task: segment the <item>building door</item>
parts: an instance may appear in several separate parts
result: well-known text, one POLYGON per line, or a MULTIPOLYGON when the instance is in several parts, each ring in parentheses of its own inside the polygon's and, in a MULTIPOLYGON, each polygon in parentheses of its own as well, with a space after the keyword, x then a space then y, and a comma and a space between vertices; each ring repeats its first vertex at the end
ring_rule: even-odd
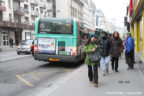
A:
POLYGON ((2 34, 2 42, 3 46, 8 46, 9 44, 8 34, 2 34))

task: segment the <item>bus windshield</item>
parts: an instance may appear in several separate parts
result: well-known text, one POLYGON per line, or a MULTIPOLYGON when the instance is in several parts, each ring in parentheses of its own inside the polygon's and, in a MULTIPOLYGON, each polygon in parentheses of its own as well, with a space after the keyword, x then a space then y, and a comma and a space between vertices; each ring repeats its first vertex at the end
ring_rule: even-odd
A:
POLYGON ((58 19, 54 18, 52 19, 48 19, 44 18, 46 19, 40 19, 39 24, 39 32, 37 33, 44 34, 73 34, 73 24, 72 19, 58 19))

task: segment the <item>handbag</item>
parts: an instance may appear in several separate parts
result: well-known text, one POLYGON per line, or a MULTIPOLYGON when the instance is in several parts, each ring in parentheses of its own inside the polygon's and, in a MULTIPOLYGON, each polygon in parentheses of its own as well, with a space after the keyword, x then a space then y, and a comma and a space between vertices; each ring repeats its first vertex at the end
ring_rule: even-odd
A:
POLYGON ((99 50, 94 51, 96 52, 91 52, 90 55, 90 62, 95 62, 100 61, 101 57, 99 50))

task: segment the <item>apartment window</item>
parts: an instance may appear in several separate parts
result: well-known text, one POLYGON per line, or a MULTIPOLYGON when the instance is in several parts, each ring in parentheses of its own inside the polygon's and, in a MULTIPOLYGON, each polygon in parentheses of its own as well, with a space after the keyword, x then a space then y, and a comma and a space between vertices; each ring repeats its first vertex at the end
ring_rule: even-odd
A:
POLYGON ((43 11, 43 10, 41 9, 40 11, 42 15, 43 11))
POLYGON ((34 9, 34 6, 31 6, 32 11, 34 11, 35 7, 34 9))
POLYGON ((16 23, 20 23, 19 22, 20 19, 18 15, 14 15, 14 20, 16 23))
POLYGON ((25 2, 28 2, 28 0, 25 0, 25 2))
POLYGON ((28 16, 27 18, 26 16, 25 19, 26 24, 28 24, 29 20, 28 16))
POLYGON ((36 9, 37 13, 39 11, 37 7, 36 9))
POLYGON ((24 4, 24 9, 28 9, 28 5, 24 4))
POLYGON ((51 0, 47 0, 47 2, 53 2, 51 0))
POLYGON ((0 21, 4 20, 3 19, 3 15, 1 10, 0 12, 0 21))
POLYGON ((9 21, 12 21, 12 16, 13 15, 9 14, 9 21))
POLYGON ((32 17, 32 25, 35 25, 35 17, 32 17))

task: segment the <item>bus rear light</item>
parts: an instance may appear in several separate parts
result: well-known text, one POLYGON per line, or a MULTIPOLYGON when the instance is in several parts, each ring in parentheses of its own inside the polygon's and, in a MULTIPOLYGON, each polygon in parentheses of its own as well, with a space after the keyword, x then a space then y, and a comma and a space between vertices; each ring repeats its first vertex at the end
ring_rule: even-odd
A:
POLYGON ((77 55, 77 49, 78 48, 74 47, 72 49, 72 55, 77 55))
POLYGON ((34 47, 34 52, 37 53, 38 49, 36 44, 34 47))

